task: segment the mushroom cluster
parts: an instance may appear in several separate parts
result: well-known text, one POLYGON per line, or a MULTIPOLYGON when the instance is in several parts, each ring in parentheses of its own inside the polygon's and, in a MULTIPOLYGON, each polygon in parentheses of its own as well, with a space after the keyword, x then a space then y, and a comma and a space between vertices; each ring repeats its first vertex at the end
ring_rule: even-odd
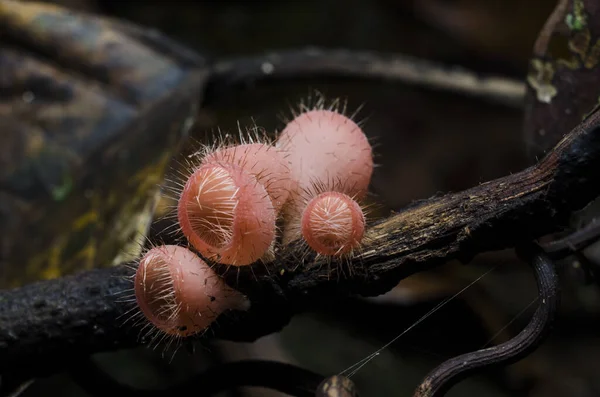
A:
POLYGON ((241 293, 228 286, 209 263, 216 263, 238 267, 251 265, 259 261, 267 263, 273 260, 275 247, 301 241, 307 249, 319 256, 338 259, 350 256, 360 247, 365 231, 365 217, 361 202, 366 197, 373 170, 373 155, 371 146, 360 126, 336 108, 319 105, 296 114, 273 142, 263 139, 245 139, 241 142, 216 145, 197 153, 198 161, 185 181, 178 197, 177 218, 181 230, 191 248, 170 245, 153 247, 142 256, 134 280, 136 301, 144 318, 156 329, 172 336, 186 336, 202 332, 223 312, 230 309, 247 309, 250 303, 241 293))

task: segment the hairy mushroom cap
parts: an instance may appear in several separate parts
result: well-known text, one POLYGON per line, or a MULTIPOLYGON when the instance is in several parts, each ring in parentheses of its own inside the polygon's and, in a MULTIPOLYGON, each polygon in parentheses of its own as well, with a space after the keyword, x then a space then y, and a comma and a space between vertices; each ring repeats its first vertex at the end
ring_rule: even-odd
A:
POLYGON ((210 266, 194 253, 183 246, 165 245, 152 248, 141 259, 134 280, 134 289, 137 303, 141 311, 150 323, 159 330, 170 335, 184 337, 204 331, 223 311, 231 309, 248 310, 249 301, 240 293, 231 288, 212 270, 210 266))
POLYGON ((361 244, 365 229, 365 218, 362 210, 358 203, 349 196, 338 192, 323 192, 309 201, 302 213, 301 220, 301 230, 302 236, 311 249, 321 255, 338 257, 349 254, 361 244))
POLYGON ((237 165, 223 162, 207 162, 198 167, 188 179, 179 198, 177 213, 180 226, 188 241, 205 257, 220 263, 237 266, 249 265, 264 256, 272 245, 275 238, 276 222, 276 213, 268 193, 256 178, 237 165))
POLYGON ((297 181, 299 190, 308 189, 314 181, 343 181, 345 188, 343 192, 355 198, 360 201, 367 193, 374 166, 372 148, 360 126, 344 115, 336 111, 323 109, 315 109, 300 114, 288 123, 278 137, 277 146, 286 153, 292 177, 297 181))
POLYGON ((291 177, 289 164, 283 151, 271 145, 264 143, 247 143, 249 144, 233 145, 218 149, 213 152, 206 155, 202 162, 204 164, 215 163, 219 162, 233 164, 239 167, 256 178, 258 182, 262 184, 272 201, 275 209, 278 212, 287 200, 291 190, 293 189, 294 182, 291 177))

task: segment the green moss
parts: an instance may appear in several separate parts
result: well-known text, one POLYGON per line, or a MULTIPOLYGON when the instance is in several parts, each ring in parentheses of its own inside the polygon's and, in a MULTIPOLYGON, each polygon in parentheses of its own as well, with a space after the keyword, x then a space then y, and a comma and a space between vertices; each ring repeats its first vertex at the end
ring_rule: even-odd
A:
POLYGON ((565 22, 569 28, 573 31, 581 31, 586 27, 587 23, 587 17, 584 6, 583 1, 579 0, 573 0, 573 13, 567 14, 565 18, 565 22))
POLYGON ((55 201, 63 201, 73 189, 73 181, 70 175, 66 175, 63 179, 62 185, 53 187, 51 191, 52 196, 55 201))
POLYGON ((583 29, 583 25, 581 20, 577 19, 574 15, 569 13, 570 14, 567 14, 565 18, 565 22, 569 28, 569 29, 578 31, 583 29))

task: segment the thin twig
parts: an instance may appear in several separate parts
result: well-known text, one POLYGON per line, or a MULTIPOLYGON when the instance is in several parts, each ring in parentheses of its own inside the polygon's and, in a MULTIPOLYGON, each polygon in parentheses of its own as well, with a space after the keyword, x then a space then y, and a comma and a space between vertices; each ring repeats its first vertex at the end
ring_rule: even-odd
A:
POLYGON ((600 220, 594 219, 593 221, 583 227, 564 237, 542 244, 541 245, 548 254, 554 258, 561 258, 573 254, 586 248, 596 242, 600 239, 600 220))
POLYGON ((520 250, 520 254, 533 268, 538 288, 538 307, 528 325, 514 338, 499 345, 458 356, 444 362, 427 375, 415 392, 414 397, 436 397, 443 396, 454 385, 474 372, 496 365, 506 365, 516 362, 536 349, 548 333, 553 323, 560 300, 558 279, 553 263, 540 247, 534 246, 529 246, 520 250))
POLYGON ((233 87, 242 85, 251 86, 258 82, 278 80, 288 81, 312 77, 330 77, 377 80, 415 85, 435 90, 452 92, 475 97, 517 108, 522 108, 525 94, 525 86, 523 82, 504 77, 480 76, 473 72, 458 66, 450 67, 406 55, 394 54, 383 54, 365 51, 355 51, 344 49, 322 49, 313 47, 300 50, 284 50, 247 58, 236 58, 215 63, 211 69, 206 97, 208 102, 224 95, 233 87))
POLYGON ((559 24, 563 22, 569 6, 569 0, 558 0, 557 5, 547 20, 542 28, 534 45, 533 51, 533 55, 539 57, 543 57, 548 49, 551 40, 559 24))

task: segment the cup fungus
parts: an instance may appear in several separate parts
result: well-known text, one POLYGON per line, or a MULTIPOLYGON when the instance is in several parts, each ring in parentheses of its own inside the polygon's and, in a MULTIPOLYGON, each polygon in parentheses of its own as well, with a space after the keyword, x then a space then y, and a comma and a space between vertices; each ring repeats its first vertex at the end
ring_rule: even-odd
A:
POLYGON ((134 290, 137 303, 144 316, 155 328, 169 335, 183 337, 202 332, 223 312, 230 309, 247 310, 250 303, 242 294, 226 285, 224 281, 212 270, 210 266, 194 253, 184 247, 173 245, 156 246, 147 251, 140 261, 134 280, 134 290))
POLYGON ((204 162, 193 173, 187 181, 180 196, 177 211, 179 224, 188 241, 205 257, 220 263, 237 266, 249 265, 264 256, 272 245, 275 238, 276 222, 276 213, 270 197, 265 188, 258 180, 238 165, 224 162, 204 162))
POLYGON ((203 164, 216 163, 222 162, 236 165, 246 172, 255 177, 259 183, 263 185, 273 203, 274 208, 278 212, 287 200, 294 183, 290 175, 290 168, 285 154, 279 149, 271 145, 264 143, 246 143, 248 144, 234 145, 218 149, 213 152, 206 155, 202 161, 203 164))
POLYGON ((314 181, 344 181, 344 193, 360 200, 366 195, 373 170, 373 158, 371 146, 359 125, 349 118, 337 111, 318 108, 301 113, 288 123, 279 136, 276 144, 279 149, 286 151, 292 178, 298 182, 298 189, 302 190, 310 187, 314 181))
POLYGON ((284 243, 288 243, 295 239, 302 237, 310 248, 320 255, 335 257, 348 255, 360 246, 365 231, 365 216, 358 202, 366 196, 374 167, 372 148, 361 127, 350 118, 339 112, 334 107, 326 109, 321 101, 316 107, 297 114, 285 127, 279 136, 276 145, 287 154, 291 175, 297 182, 297 187, 291 196, 290 203, 285 210, 284 243))
POLYGON ((360 246, 365 230, 365 219, 364 214, 359 204, 349 196, 343 193, 335 192, 323 192, 310 200, 304 209, 301 216, 301 233, 308 246, 320 255, 338 257, 349 254, 360 246))

